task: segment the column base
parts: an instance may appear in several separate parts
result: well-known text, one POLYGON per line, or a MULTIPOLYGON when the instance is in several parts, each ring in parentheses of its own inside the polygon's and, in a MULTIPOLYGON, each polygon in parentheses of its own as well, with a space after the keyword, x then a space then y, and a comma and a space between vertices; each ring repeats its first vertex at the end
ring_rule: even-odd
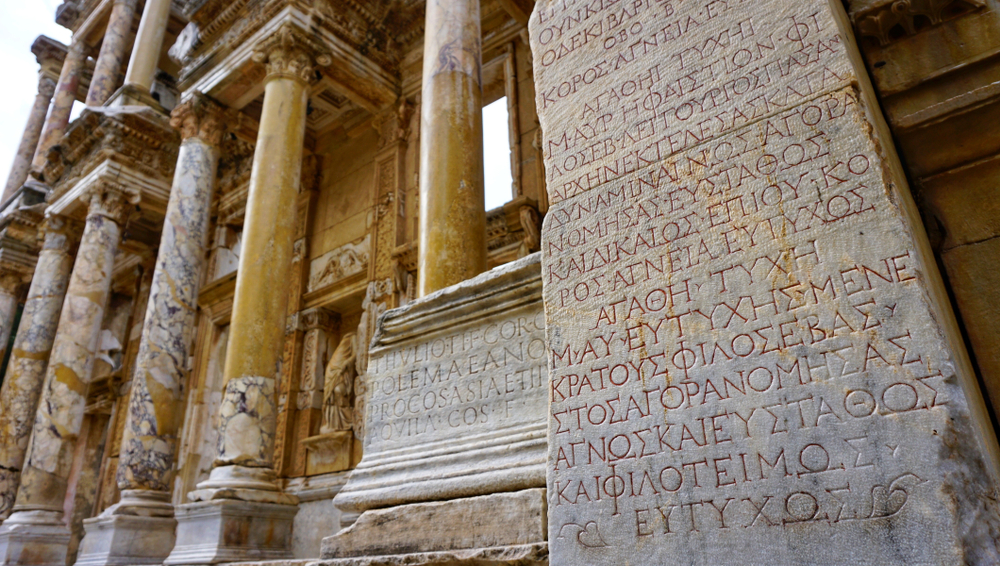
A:
POLYGON ((204 565, 228 562, 279 560, 292 558, 292 524, 298 509, 297 505, 290 505, 228 499, 216 499, 182 505, 175 508, 177 523, 176 545, 163 564, 170 565, 204 565))
POLYGON ((63 520, 63 513, 51 511, 15 511, 0 527, 0 566, 65 566, 71 534, 63 520))
POLYGON ((147 92, 145 92, 131 85, 124 85, 115 92, 105 104, 105 106, 110 107, 147 106, 162 114, 169 115, 169 112, 155 99, 147 92))
POLYGON ((98 517, 84 520, 85 536, 81 543, 80 552, 75 566, 132 566, 163 563, 174 547, 177 521, 173 518, 173 509, 169 502, 169 493, 127 490, 123 492, 121 501, 108 509, 98 517))

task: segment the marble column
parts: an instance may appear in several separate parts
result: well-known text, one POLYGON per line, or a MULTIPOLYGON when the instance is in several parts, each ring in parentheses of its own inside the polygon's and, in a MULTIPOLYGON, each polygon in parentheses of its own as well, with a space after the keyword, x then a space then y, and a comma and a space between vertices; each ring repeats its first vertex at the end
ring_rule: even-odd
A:
POLYGON ((0 518, 5 518, 10 514, 19 483, 21 471, 50 353, 63 304, 80 227, 77 223, 60 216, 48 216, 42 228, 44 242, 37 261, 0 394, 0 518))
POLYGON ((128 47, 128 41, 136 10, 137 0, 115 0, 105 33, 86 100, 86 106, 101 106, 108 100, 118 87, 118 79, 128 47))
POLYGON ((235 287, 229 339, 224 369, 224 391, 218 419, 219 436, 217 456, 210 477, 188 496, 197 503, 177 507, 177 544, 166 564, 201 563, 207 556, 226 555, 228 561, 290 557, 291 521, 297 509, 297 498, 282 493, 275 481, 273 455, 277 417, 276 381, 284 343, 288 294, 285 283, 290 277, 295 233, 297 194, 300 186, 309 84, 314 78, 316 64, 329 63, 328 56, 317 57, 309 36, 288 23, 255 50, 254 60, 266 65, 265 94, 252 167, 244 225, 242 252, 235 287), (240 527, 230 524, 240 516, 249 516, 260 524, 240 527), (247 533, 241 540, 227 534, 235 528, 247 533), (257 536, 270 531, 266 540, 257 536))
POLYGON ((71 45, 63 64, 51 107, 39 142, 32 163, 32 168, 38 168, 43 166, 49 149, 60 141, 65 133, 86 63, 86 46, 82 40, 76 40, 71 45))
POLYGON ((174 458, 182 421, 182 388, 196 328, 197 303, 208 235, 211 205, 219 156, 218 149, 225 126, 225 109, 206 97, 195 95, 173 110, 171 124, 183 132, 181 144, 148 299, 122 440, 116 480, 123 498, 99 516, 84 522, 86 533, 76 565, 161 564, 173 548, 176 523, 170 503, 174 458))
POLYGON ((170 13, 171 0, 146 0, 125 79, 125 85, 147 95, 149 94, 157 69, 165 33, 170 13))
POLYGON ((113 263, 121 237, 122 226, 135 207, 131 192, 111 181, 101 181, 88 193, 89 211, 57 328, 12 514, 0 527, 0 564, 60 564, 65 562, 70 534, 64 521, 63 510, 73 455, 83 421, 87 392, 94 364, 105 308, 110 290, 113 263))
POLYGON ((23 284, 23 275, 19 272, 7 269, 0 263, 0 361, 5 356, 17 310, 23 284))
POLYGON ((27 179, 31 164, 39 142, 50 103, 55 93, 56 87, 56 82, 48 76, 42 75, 39 80, 37 95, 31 110, 2 196, 0 202, 6 202, 11 195, 24 184, 27 179))
POLYGON ((480 4, 478 0, 429 0, 426 4, 423 75, 421 107, 419 221, 418 294, 422 296, 463 281, 485 271, 487 267, 486 224, 483 163, 480 4))

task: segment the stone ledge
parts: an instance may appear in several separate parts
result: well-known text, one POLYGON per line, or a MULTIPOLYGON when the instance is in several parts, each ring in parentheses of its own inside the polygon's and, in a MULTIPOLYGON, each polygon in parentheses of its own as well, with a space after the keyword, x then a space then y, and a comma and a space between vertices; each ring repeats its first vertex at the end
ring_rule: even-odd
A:
POLYGON ((366 557, 343 558, 310 562, 308 566, 470 566, 548 566, 548 545, 546 541, 533 544, 473 549, 366 557))

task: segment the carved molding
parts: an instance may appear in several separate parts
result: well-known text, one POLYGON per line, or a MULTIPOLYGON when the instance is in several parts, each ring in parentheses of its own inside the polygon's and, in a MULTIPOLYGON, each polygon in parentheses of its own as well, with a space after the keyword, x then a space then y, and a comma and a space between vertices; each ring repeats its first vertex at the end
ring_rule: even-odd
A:
POLYGON ((307 288, 309 292, 329 286, 350 276, 366 270, 370 261, 371 235, 366 235, 363 239, 343 245, 313 260, 310 265, 310 272, 307 288))
POLYGON ((893 30, 899 29, 906 36, 912 36, 918 32, 918 18, 926 18, 930 25, 937 25, 946 20, 983 8, 986 4, 985 0, 879 0, 867 6, 851 13, 851 18, 859 35, 875 39, 883 47, 898 39, 899 34, 893 30))
POLYGON ((100 215, 115 222, 120 226, 124 226, 136 212, 136 206, 140 199, 140 195, 135 191, 120 184, 109 181, 104 181, 95 185, 84 199, 89 203, 88 216, 100 215))

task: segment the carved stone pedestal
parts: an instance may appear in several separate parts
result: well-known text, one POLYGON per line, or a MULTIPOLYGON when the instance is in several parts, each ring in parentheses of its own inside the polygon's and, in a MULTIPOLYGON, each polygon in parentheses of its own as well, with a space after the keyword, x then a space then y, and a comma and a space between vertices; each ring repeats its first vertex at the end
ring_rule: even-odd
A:
POLYGON ((49 511, 19 511, 10 516, 0 527, 0 564, 26 566, 65 566, 70 538, 70 532, 64 522, 62 513, 49 511))
POLYGON ((252 502, 230 499, 219 499, 176 506, 177 532, 176 544, 164 564, 171 565, 196 565, 229 562, 275 560, 292 558, 291 541, 293 520, 298 510, 297 505, 252 502))
POLYGON ((122 500, 97 517, 84 521, 85 536, 81 543, 81 548, 75 566, 125 566, 149 564, 161 564, 174 548, 176 524, 168 493, 137 490, 125 490, 122 495, 122 500))
POLYGON ((330 566, 369 566, 402 564, 411 565, 477 565, 531 566, 547 564, 547 533, 545 489, 529 489, 516 492, 399 506, 367 511, 349 528, 323 540, 321 565, 330 566))
POLYGON ((349 469, 353 442, 353 431, 335 431, 307 438, 301 441, 307 451, 306 466, 306 473, 310 476, 341 471, 349 469))
POLYGON ((171 517, 152 517, 121 515, 95 517, 84 521, 85 537, 82 542, 80 554, 74 566, 123 566, 149 564, 162 564, 164 560, 171 552, 174 546, 177 521, 171 517))

